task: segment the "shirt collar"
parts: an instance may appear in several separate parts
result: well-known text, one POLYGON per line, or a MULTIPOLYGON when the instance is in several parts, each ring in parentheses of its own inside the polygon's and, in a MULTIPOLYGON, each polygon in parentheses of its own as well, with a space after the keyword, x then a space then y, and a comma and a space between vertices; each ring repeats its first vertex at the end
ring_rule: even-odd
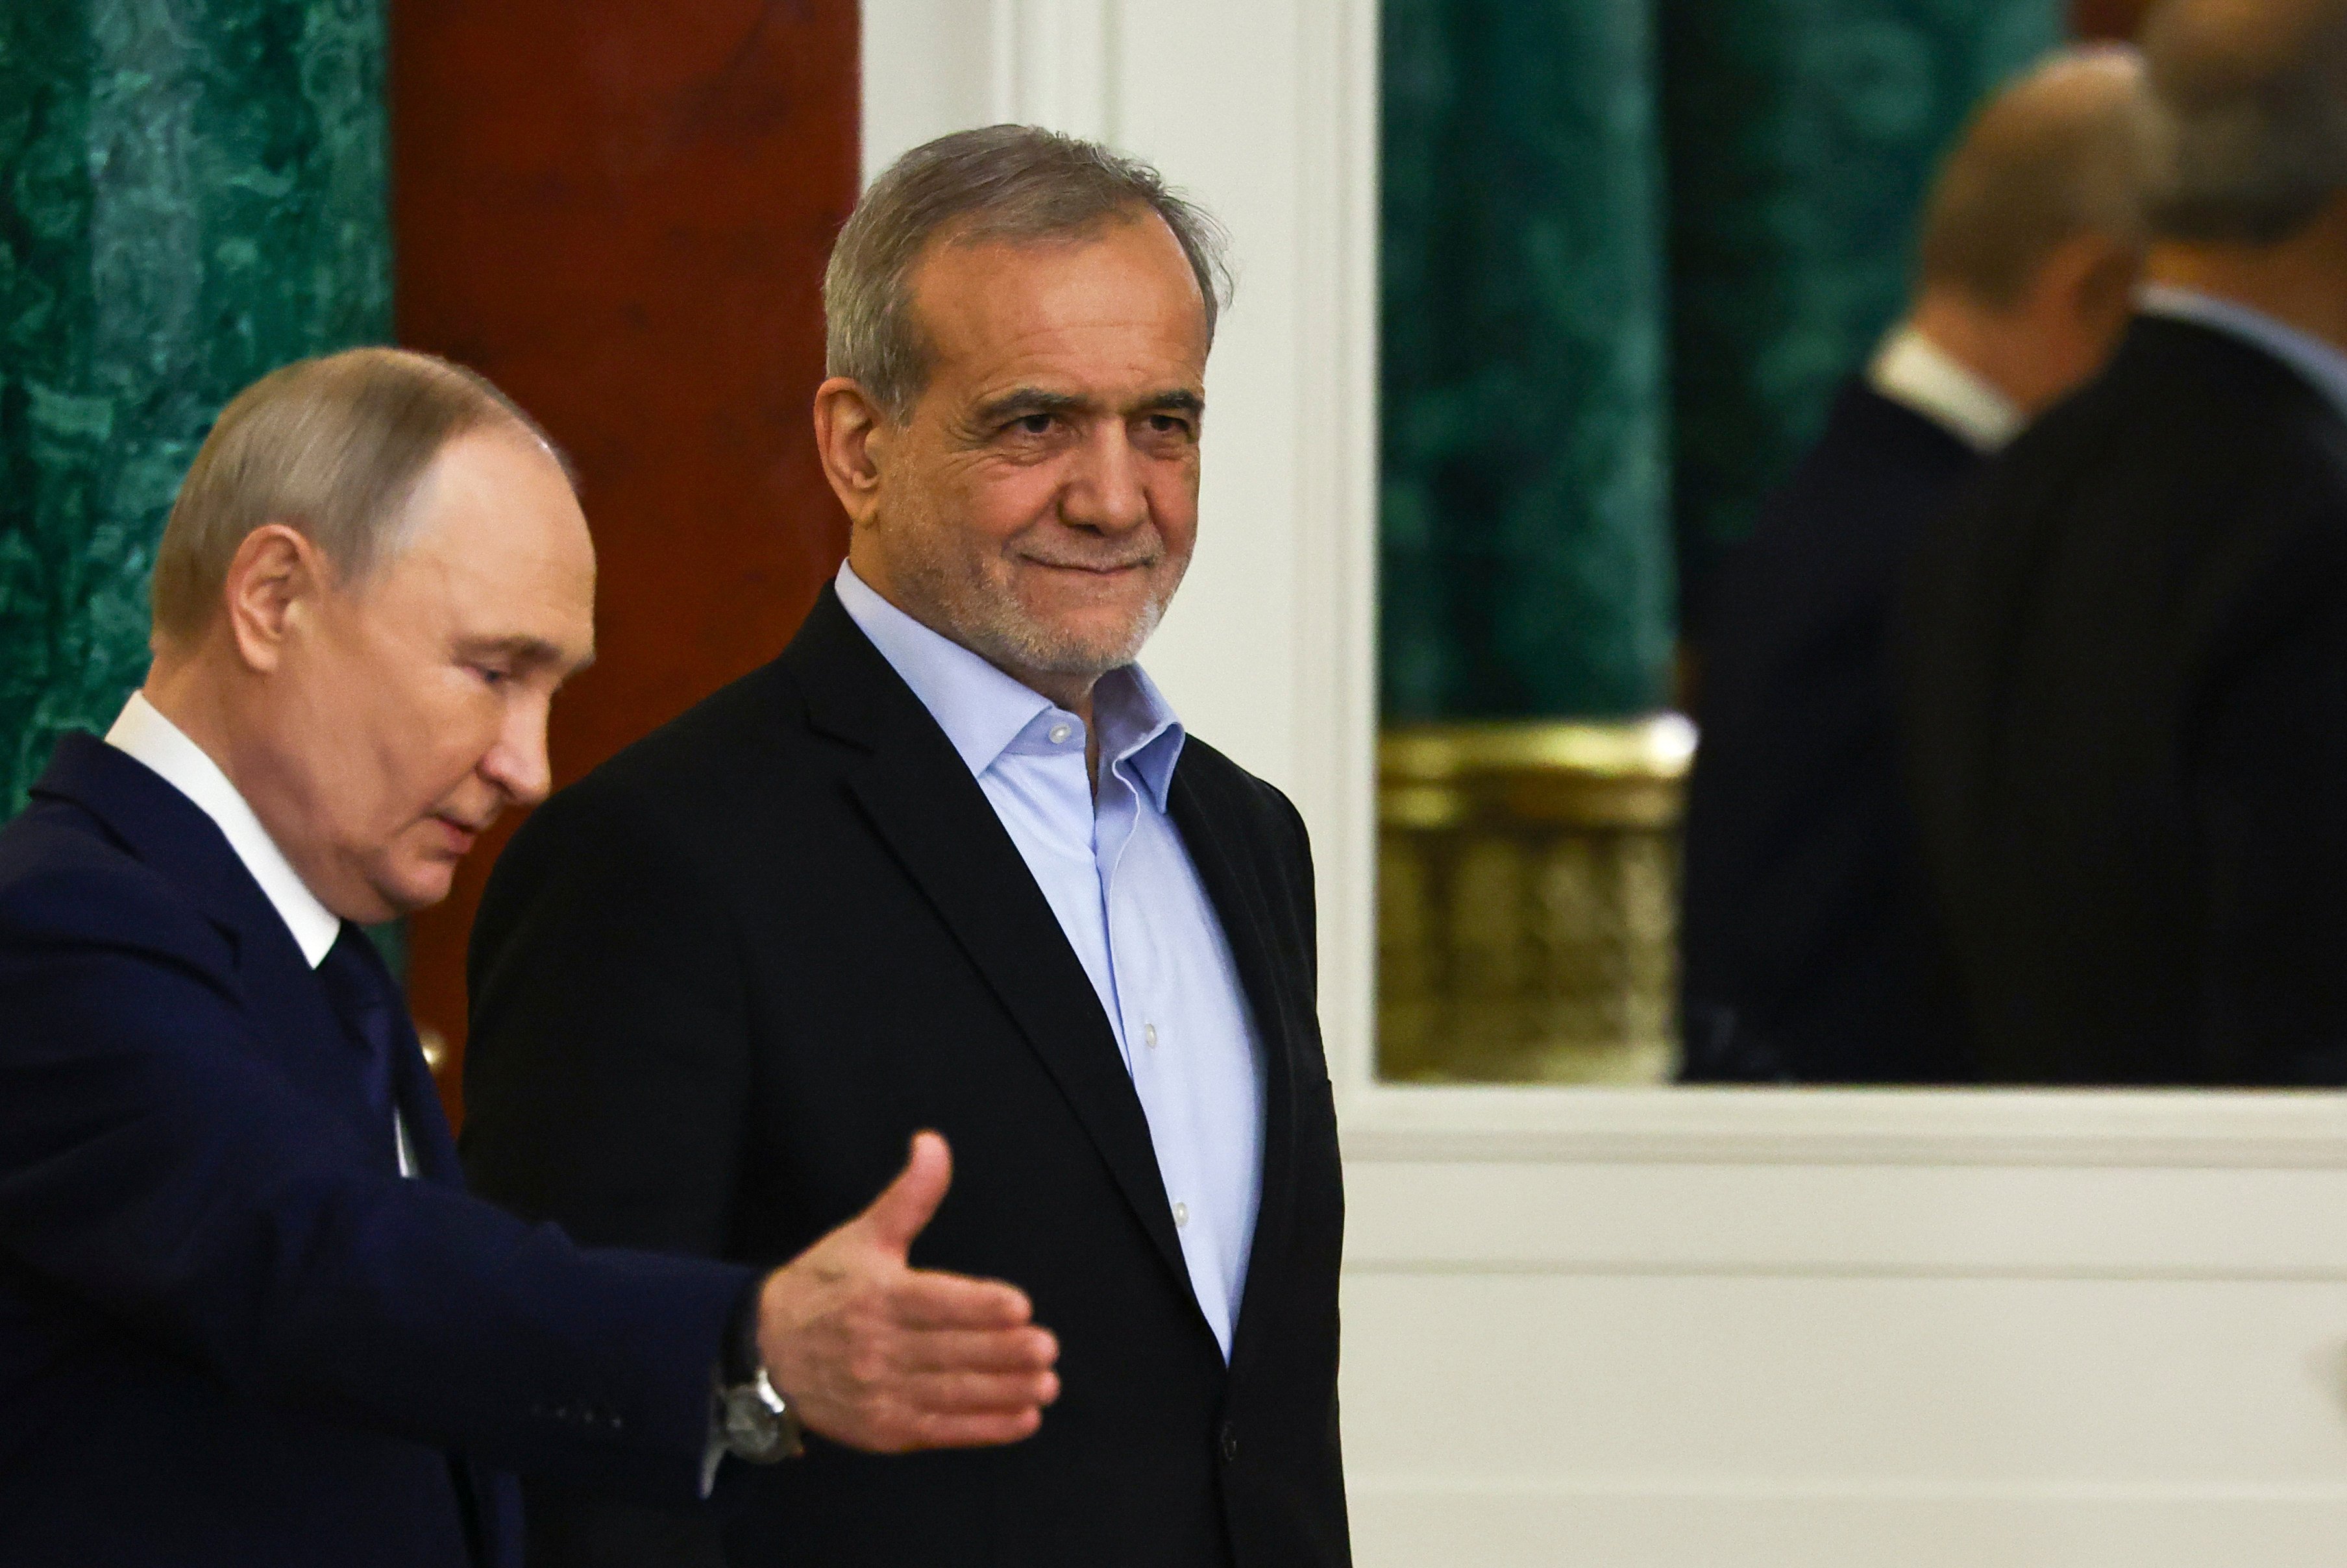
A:
POLYGON ((2347 418, 2347 354, 2335 345, 2239 302, 2178 286, 2154 283, 2143 286, 2137 294, 2137 308, 2145 314, 2188 322, 2215 330, 2260 348, 2307 380, 2347 418))
POLYGON ((1887 336, 1868 369, 1867 381, 1876 392, 1942 426, 1979 452, 1993 452, 2008 443, 2025 422, 2023 413, 2010 398, 1932 342, 1911 324, 1902 324, 1887 336))
MULTIPOLYGON (((917 620, 885 599, 844 563, 834 584, 844 609, 929 712, 974 776, 981 775, 1023 739, 1047 748, 1052 716, 1079 731, 1081 722, 979 655, 917 620)), ((1183 727, 1161 692, 1137 664, 1103 674, 1093 690, 1093 709, 1104 764, 1130 770, 1161 812, 1166 809, 1171 780, 1185 736, 1183 727)))
POLYGON ((342 922, 304 884, 238 790, 215 761, 138 692, 134 692, 105 738, 108 743, 142 764, 186 795, 217 825, 240 859, 281 917, 312 968, 321 963, 341 933, 342 922))

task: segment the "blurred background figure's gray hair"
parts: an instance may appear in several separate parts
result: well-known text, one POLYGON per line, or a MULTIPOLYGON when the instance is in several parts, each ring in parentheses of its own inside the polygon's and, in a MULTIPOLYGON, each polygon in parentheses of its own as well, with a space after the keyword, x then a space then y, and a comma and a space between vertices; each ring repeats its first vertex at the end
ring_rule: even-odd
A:
POLYGON ((824 280, 827 374, 854 378, 889 416, 901 424, 919 397, 928 372, 929 347, 913 308, 910 277, 928 242, 946 233, 954 243, 1039 241, 1082 236, 1122 217, 1153 212, 1166 223, 1193 269, 1203 300, 1209 344, 1230 287, 1224 231, 1212 216, 1168 188, 1154 168, 1088 141, 1027 126, 999 125, 942 136, 903 155, 877 179, 857 205, 832 251, 824 280))
POLYGON ((1940 170, 1925 207, 1918 264, 1925 285, 1956 285, 1992 307, 2014 304, 2055 248, 2082 232, 2095 232, 2137 251, 2147 240, 2146 200, 2154 168, 2155 129, 2139 56, 2126 46, 2100 46, 2059 50, 1978 108, 1940 170))
POLYGON ((2152 210, 2155 231, 2162 237, 2190 241, 2271 243, 2302 228, 2335 193, 2347 189, 2347 0, 2171 0, 2153 13, 2143 34, 2143 47, 2158 108, 2163 161, 2152 210))

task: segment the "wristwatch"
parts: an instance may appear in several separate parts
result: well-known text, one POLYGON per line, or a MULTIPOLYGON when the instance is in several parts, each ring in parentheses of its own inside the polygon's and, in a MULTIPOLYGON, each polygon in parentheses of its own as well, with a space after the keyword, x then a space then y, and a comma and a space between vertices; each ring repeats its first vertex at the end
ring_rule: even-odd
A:
POLYGON ((773 1384, 756 1344, 757 1316, 754 1291, 738 1314, 728 1344, 717 1389, 719 1430, 725 1450, 751 1463, 774 1463, 803 1453, 803 1428, 788 1399, 773 1384))
POLYGON ((726 1385, 720 1392, 723 1437, 726 1451, 752 1463, 771 1463, 800 1455, 804 1450, 801 1426, 785 1398, 774 1388, 764 1366, 745 1383, 726 1385))

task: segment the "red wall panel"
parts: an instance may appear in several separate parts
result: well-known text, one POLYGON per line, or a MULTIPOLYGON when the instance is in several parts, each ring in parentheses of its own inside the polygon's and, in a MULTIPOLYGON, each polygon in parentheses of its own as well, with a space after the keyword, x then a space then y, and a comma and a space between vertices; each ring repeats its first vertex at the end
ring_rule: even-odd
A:
POLYGON ((2082 39, 2124 40, 2134 38, 2154 0, 2069 0, 2069 18, 2072 34, 2082 39))
MULTIPOLYGON (((600 559, 598 663, 558 698, 551 738, 557 783, 566 782, 780 649, 845 551, 846 523, 822 479, 813 449, 808 407, 822 368, 820 271, 857 191, 858 46, 856 0, 395 0, 392 12, 392 121, 397 322, 400 340, 480 369, 539 419, 576 462, 600 559)), ((501 831, 466 863, 451 899, 412 922, 411 998, 418 1019, 450 1045, 443 1093, 452 1102, 464 1031, 463 947, 501 831)))

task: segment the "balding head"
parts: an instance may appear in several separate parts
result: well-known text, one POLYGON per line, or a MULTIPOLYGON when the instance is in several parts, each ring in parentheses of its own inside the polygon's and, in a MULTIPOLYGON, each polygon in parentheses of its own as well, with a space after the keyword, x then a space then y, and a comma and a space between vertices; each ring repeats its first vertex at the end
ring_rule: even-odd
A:
POLYGON ((466 367, 422 353, 366 346, 287 364, 246 388, 224 408, 184 478, 158 548, 151 589, 155 643, 193 645, 216 618, 231 563, 248 535, 272 521, 291 525, 313 539, 336 569, 353 581, 364 579, 398 550, 412 519, 407 503, 434 459, 449 444, 483 426, 506 426, 561 461, 541 429, 499 389, 466 367))
POLYGON ((2150 215, 2161 239, 2260 245, 2281 241, 2306 227, 2347 185, 2347 0, 2170 0, 2152 14, 2142 38, 2161 135, 2161 163, 2150 215))
POLYGON ((2144 200, 2155 145, 2140 61, 2131 49, 2105 47, 2061 51, 1991 99, 1976 112, 1942 168, 1927 203, 1919 259, 1923 287, 1958 289, 1990 307, 2010 307, 2021 298, 2046 260, 2067 241, 2089 232, 2137 251, 2148 241, 2144 200))

